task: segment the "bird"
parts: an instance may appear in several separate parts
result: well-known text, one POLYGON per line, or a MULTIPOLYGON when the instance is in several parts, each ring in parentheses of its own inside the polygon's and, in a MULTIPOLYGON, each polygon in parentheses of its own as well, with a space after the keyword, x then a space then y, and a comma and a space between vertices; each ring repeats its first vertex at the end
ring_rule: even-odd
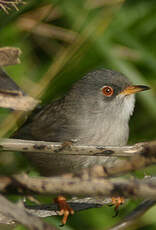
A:
MULTIPOLYGON (((63 142, 75 140, 77 144, 86 145, 103 145, 122 146, 127 144, 129 133, 129 121, 130 117, 133 113, 135 104, 135 98, 134 94, 149 89, 149 86, 137 85, 132 85, 128 79, 122 74, 118 72, 106 69, 100 69, 88 73, 73 85, 69 91, 61 98, 47 105, 36 114, 33 115, 31 119, 27 122, 14 134, 14 138, 43 141, 63 142)), ((88 162, 88 157, 80 156, 75 161, 75 156, 51 156, 51 160, 46 159, 46 154, 44 160, 44 154, 40 153, 34 156, 27 152, 28 157, 39 169, 42 175, 48 176, 59 175, 65 173, 76 171, 78 169, 87 167, 95 163, 94 158, 89 160, 94 162, 88 162)))
MULTIPOLYGON (((78 144, 82 145, 117 146, 122 146, 127 144, 129 133, 129 122, 130 118, 133 113, 135 105, 135 93, 150 89, 149 87, 144 85, 134 85, 122 74, 116 71, 102 68, 104 69, 95 70, 83 76, 80 80, 73 84, 71 88, 63 97, 53 101, 31 117, 14 135, 14 138, 42 141, 62 142, 63 143, 74 140, 78 144)), ((75 172, 81 169, 102 163, 105 159, 98 157, 77 156, 47 155, 43 153, 34 154, 28 153, 25 153, 30 160, 40 171, 41 175, 48 176, 58 176, 64 174, 64 173, 75 172)))

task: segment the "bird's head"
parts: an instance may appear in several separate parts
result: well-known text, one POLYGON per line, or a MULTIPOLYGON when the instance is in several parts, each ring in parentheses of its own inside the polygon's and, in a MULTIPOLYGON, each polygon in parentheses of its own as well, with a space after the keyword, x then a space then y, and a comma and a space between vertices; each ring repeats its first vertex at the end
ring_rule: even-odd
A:
POLYGON ((100 112, 106 114, 110 114, 110 116, 119 114, 120 117, 121 113, 125 118, 129 118, 133 111, 135 99, 134 98, 135 93, 150 89, 148 86, 140 85, 132 85, 130 81, 126 77, 120 73, 115 71, 104 69, 100 69, 102 70, 97 70, 89 73, 85 76, 73 86, 72 93, 72 99, 74 94, 77 98, 77 103, 84 104, 84 109, 89 110, 91 114, 91 112, 95 112, 99 113, 100 112))

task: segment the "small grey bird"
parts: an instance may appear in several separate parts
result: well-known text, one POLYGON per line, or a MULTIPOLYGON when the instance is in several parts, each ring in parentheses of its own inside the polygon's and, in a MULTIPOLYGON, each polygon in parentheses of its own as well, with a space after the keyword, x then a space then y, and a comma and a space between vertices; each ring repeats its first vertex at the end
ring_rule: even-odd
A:
MULTIPOLYGON (((62 98, 57 100, 46 106, 39 112, 32 117, 31 121, 27 122, 21 129, 16 132, 13 138, 48 141, 59 142, 64 142, 72 140, 76 140, 77 144, 88 145, 112 145, 121 146, 126 144, 129 136, 129 127, 128 123, 134 109, 135 100, 134 93, 150 89, 146 86, 138 85, 133 86, 125 76, 117 72, 105 69, 101 69, 89 73, 73 85, 69 92, 62 98)), ((106 159, 102 157, 90 157, 89 159, 85 156, 67 156, 44 154, 39 153, 35 154, 25 153, 37 168, 38 167, 42 175, 50 176, 63 174, 69 172, 74 172, 82 168, 99 164, 106 159)))

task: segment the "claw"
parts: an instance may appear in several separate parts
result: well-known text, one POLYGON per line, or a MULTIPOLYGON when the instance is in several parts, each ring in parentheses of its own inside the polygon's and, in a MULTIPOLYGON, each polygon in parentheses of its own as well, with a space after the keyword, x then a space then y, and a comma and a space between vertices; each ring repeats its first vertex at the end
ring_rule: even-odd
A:
POLYGON ((122 197, 112 197, 112 204, 110 206, 114 205, 115 207, 114 206, 115 215, 112 217, 114 217, 118 216, 119 212, 119 206, 123 204, 124 202, 124 198, 122 197))
POLYGON ((73 215, 74 214, 74 210, 67 204, 66 199, 64 196, 57 196, 59 197, 55 198, 55 203, 57 203, 60 209, 59 214, 59 215, 63 215, 62 224, 61 226, 64 226, 66 223, 69 215, 73 215))

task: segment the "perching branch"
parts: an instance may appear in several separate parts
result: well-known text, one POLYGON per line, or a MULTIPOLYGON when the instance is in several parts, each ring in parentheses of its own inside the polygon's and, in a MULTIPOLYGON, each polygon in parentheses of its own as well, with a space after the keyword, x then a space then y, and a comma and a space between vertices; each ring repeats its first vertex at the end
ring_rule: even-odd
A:
MULTIPOLYGON (((68 202, 68 203, 70 206, 75 212, 92 208, 99 208, 111 202, 111 199, 98 199, 87 197, 89 198, 77 199, 79 198, 74 198, 69 201, 68 202)), ((59 211, 60 211, 57 205, 57 204, 52 203, 48 205, 41 204, 43 205, 23 205, 23 209, 27 212, 35 216, 42 218, 59 215, 59 211)), ((0 215, 0 223, 8 224, 12 224, 15 223, 15 218, 12 218, 14 217, 3 215, 3 217, 1 212, 0 215)))
POLYGON ((0 139, 0 147, 2 151, 10 151, 31 152, 32 155, 37 153, 35 152, 43 153, 50 161, 50 157, 52 154, 71 155, 78 156, 83 155, 89 158, 89 157, 93 156, 97 159, 94 161, 99 163, 99 157, 107 160, 100 164, 102 165, 94 168, 91 164, 92 169, 88 168, 83 171, 85 175, 87 174, 91 174, 96 177, 97 175, 102 177, 111 176, 116 176, 125 173, 137 170, 142 168, 156 163, 156 141, 141 143, 136 144, 132 146, 124 146, 120 147, 110 146, 82 146, 74 144, 66 144, 50 142, 38 141, 31 141, 15 139, 0 139))
MULTIPOLYGON (((11 177, 0 177, 0 189, 2 193, 6 193, 14 191, 16 195, 17 194, 27 195, 44 194, 59 194, 57 193, 72 195, 77 195, 86 196, 88 198, 79 199, 77 198, 68 202, 75 211, 79 211, 84 210, 90 208, 95 208, 100 207, 111 202, 110 198, 103 199, 103 197, 121 196, 131 198, 131 197, 136 198, 148 198, 153 200, 156 199, 156 178, 148 177, 142 180, 132 179, 126 179, 116 178, 112 179, 92 178, 85 179, 72 177, 69 174, 68 177, 62 176, 63 177, 43 178, 33 178, 26 175, 16 175, 11 177), (102 197, 102 198, 91 198, 87 196, 102 197)), ((36 216, 40 217, 44 217, 58 215, 59 208, 54 204, 48 205, 32 205, 30 206, 26 205, 24 210, 36 216)), ((122 225, 131 226, 132 223, 148 209, 155 204, 155 201, 148 201, 145 205, 141 205, 123 220, 123 224, 121 223, 119 224, 120 228, 122 225)), ((8 217, 7 213, 1 211, 1 203, 0 206, 0 213, 4 215, 6 223, 11 223, 15 220, 19 221, 14 215, 9 216, 8 221, 6 218, 8 217)), ((0 224, 3 220, 0 214, 0 224)), ((114 230, 119 230, 118 229, 112 229, 114 230)))
MULTIPOLYGON (((99 208, 103 206, 111 203, 111 199, 109 198, 102 199, 98 198, 89 197, 83 198, 80 199, 80 198, 75 197, 68 201, 68 203, 72 209, 76 212, 93 208, 99 208)), ((44 217, 60 215, 58 213, 59 209, 57 205, 53 203, 52 204, 46 205, 25 205, 26 210, 32 214, 37 216, 40 217, 44 217)))
POLYGON ((75 143, 64 143, 56 142, 34 141, 29 140, 11 139, 0 139, 0 142, 1 150, 6 151, 10 151, 31 152, 37 152, 53 154, 77 155, 95 156, 114 157, 131 157, 142 152, 146 146, 151 147, 149 146, 154 147, 156 148, 156 141, 150 142, 140 143, 130 146, 87 146, 77 145, 75 141, 75 143))

